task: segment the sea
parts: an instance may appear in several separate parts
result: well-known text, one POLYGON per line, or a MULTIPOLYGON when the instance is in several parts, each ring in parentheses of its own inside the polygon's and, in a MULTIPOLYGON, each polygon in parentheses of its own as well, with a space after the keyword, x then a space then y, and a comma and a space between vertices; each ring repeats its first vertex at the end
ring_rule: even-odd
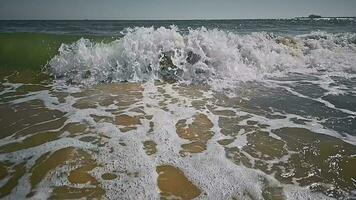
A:
POLYGON ((232 199, 240 200, 356 199, 356 18, 296 18, 290 19, 189 20, 47 21, 38 20, 0 21, 0 198, 5 199, 232 199))

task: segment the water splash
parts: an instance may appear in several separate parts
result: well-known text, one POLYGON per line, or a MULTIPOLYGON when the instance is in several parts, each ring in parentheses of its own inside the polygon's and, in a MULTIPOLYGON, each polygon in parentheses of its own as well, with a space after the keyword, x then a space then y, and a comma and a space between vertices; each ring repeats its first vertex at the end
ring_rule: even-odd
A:
POLYGON ((137 82, 159 79, 172 79, 176 81, 192 83, 206 83, 224 88, 242 81, 261 81, 267 78, 285 76, 291 73, 308 74, 324 74, 333 73, 333 75, 347 76, 356 72, 356 34, 350 33, 331 34, 324 32, 313 32, 309 34, 292 37, 284 37, 265 32, 261 32, 242 35, 216 29, 210 30, 203 27, 195 30, 191 29, 187 34, 181 34, 177 27, 173 26, 169 28, 162 27, 157 29, 137 27, 132 29, 127 29, 124 38, 107 43, 95 43, 83 38, 72 44, 62 44, 57 55, 49 61, 49 69, 56 78, 63 79, 68 82, 89 85, 101 82, 120 82, 124 81, 137 82))

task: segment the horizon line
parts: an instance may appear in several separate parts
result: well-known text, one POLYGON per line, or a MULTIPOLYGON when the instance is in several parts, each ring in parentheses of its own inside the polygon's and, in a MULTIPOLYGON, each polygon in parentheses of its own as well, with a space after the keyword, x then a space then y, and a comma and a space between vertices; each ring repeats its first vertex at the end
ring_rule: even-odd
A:
MULTIPOLYGON (((88 18, 74 19, 40 19, 36 18, 30 19, 0 19, 0 21, 186 21, 203 20, 212 21, 217 20, 215 21, 222 20, 269 20, 274 19, 278 20, 279 19, 283 19, 281 20, 287 19, 310 18, 309 16, 296 16, 294 17, 284 17, 286 18, 281 17, 261 18, 199 18, 185 19, 181 18, 175 19, 139 19, 141 18, 135 19, 92 19, 88 18)), ((356 16, 322 16, 318 19, 327 18, 356 18, 356 16)))

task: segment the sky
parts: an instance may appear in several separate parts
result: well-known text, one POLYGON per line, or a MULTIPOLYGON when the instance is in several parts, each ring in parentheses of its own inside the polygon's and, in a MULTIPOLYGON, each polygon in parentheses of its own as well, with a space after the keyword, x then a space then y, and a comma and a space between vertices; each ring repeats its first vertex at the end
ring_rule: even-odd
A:
POLYGON ((57 19, 66 20, 85 19, 100 20, 111 19, 115 20, 154 19, 226 19, 287 18, 299 16, 307 16, 310 14, 316 14, 324 16, 356 16, 356 0, 0 0, 0 20, 9 19, 46 19, 50 20, 57 19))

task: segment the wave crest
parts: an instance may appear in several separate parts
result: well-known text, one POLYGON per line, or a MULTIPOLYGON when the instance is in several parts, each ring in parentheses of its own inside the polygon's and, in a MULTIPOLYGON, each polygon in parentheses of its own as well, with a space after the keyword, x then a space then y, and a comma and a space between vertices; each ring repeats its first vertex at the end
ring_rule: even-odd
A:
POLYGON ((293 72, 303 73, 320 72, 330 72, 335 71, 351 73, 356 72, 356 35, 352 33, 332 34, 321 32, 314 32, 310 34, 291 37, 285 37, 263 32, 241 35, 216 29, 208 30, 204 27, 195 30, 191 29, 187 34, 181 34, 176 26, 169 28, 144 28, 140 27, 129 29, 123 38, 107 43, 95 43, 83 38, 72 44, 62 44, 57 55, 49 61, 49 69, 56 78, 63 79, 68 82, 89 85, 101 82, 144 81, 158 79, 167 79, 192 83, 197 82, 204 82, 208 83, 219 82, 228 85, 232 82, 241 81, 262 80, 266 77, 283 75, 293 72))

